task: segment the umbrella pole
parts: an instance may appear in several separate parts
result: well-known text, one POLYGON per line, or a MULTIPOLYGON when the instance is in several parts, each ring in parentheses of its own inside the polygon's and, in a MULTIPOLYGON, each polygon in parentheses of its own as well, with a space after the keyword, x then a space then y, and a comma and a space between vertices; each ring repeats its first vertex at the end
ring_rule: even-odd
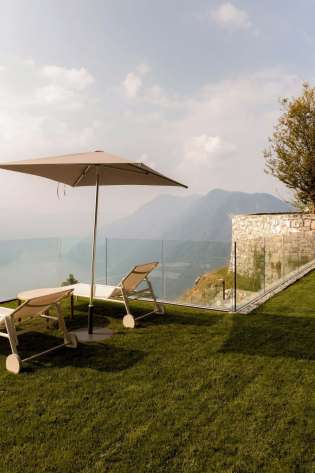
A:
POLYGON ((98 165, 96 168, 96 188, 95 199, 94 222, 93 236, 92 251, 91 275, 90 298, 88 312, 88 334, 93 334, 93 322, 94 306, 93 302, 94 298, 95 282, 95 270, 96 248, 97 225, 98 217, 98 213, 99 191, 99 182, 100 178, 98 165))

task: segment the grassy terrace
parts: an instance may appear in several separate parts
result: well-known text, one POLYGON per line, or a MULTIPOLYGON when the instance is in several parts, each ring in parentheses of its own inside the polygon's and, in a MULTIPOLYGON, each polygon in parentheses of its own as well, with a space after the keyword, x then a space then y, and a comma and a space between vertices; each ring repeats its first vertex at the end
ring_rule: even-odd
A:
MULTIPOLYGON (((17 377, 5 371, 5 357, 8 352, 7 340, 0 340, 0 472, 15 473, 177 472, 194 473, 315 472, 315 272, 270 301, 255 314, 241 315, 210 313, 194 310, 169 308, 168 315, 148 320, 138 329, 131 331, 122 329, 120 307, 98 304, 97 310, 101 320, 115 330, 115 336, 100 344, 82 345, 76 350, 65 349, 39 360, 17 377)), ((54 341, 52 332, 47 332, 41 321, 38 326, 44 334, 25 334, 21 340, 27 353, 34 344, 46 346, 54 341)), ((76 306, 76 318, 69 324, 74 327, 86 323, 86 303, 76 306)))

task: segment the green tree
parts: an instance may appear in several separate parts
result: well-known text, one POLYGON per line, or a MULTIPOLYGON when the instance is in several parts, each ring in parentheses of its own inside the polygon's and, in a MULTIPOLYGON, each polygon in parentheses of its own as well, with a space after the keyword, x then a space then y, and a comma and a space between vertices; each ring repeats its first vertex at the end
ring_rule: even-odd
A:
POLYGON ((79 282, 74 276, 72 273, 70 273, 67 279, 61 283, 61 286, 64 286, 76 284, 79 282))
POLYGON ((304 84, 301 96, 292 99, 284 98, 280 100, 282 113, 274 129, 274 133, 269 139, 269 147, 265 150, 264 154, 266 161, 266 172, 273 175, 286 184, 287 187, 293 190, 295 199, 295 204, 306 211, 315 212, 315 88, 308 84, 304 84))

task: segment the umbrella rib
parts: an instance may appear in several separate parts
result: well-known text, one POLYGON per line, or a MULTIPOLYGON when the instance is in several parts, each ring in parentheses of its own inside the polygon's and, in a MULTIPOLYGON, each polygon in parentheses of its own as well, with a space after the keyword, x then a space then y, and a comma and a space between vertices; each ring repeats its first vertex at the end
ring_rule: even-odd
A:
MULTIPOLYGON (((126 168, 116 167, 118 166, 110 165, 107 164, 103 166, 108 168, 117 170, 125 172, 131 172, 139 174, 147 174, 150 172, 142 170, 141 170, 137 167, 135 165, 136 169, 137 170, 132 169, 126 170, 126 168)), ((128 166, 134 166, 130 163, 128 163, 128 166)))
MULTIPOLYGON (((185 188, 187 188, 189 187, 185 185, 180 183, 179 182, 172 179, 168 177, 162 175, 157 172, 154 171, 150 169, 151 170, 144 170, 144 173, 147 174, 151 174, 161 178, 167 179, 166 180, 178 185, 185 188)), ((135 167, 138 169, 140 169, 135 164, 129 163, 130 166, 135 167)))
POLYGON ((91 165, 87 165, 84 169, 80 175, 74 182, 72 185, 73 187, 77 186, 82 179, 86 176, 89 171, 91 167, 91 165))

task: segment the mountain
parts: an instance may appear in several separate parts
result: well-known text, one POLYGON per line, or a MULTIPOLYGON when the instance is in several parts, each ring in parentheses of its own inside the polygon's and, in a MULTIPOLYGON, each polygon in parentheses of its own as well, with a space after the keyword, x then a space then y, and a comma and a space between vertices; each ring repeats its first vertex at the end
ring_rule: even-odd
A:
POLYGON ((270 194, 264 193, 250 193, 227 191, 219 189, 214 189, 204 196, 179 197, 163 195, 146 204, 133 214, 106 227, 104 233, 110 238, 168 239, 201 241, 212 240, 231 240, 231 219, 234 214, 247 213, 285 212, 293 209, 287 204, 270 194))
POLYGON ((103 232, 110 238, 161 239, 170 227, 180 225, 181 220, 189 214, 194 206, 199 201, 200 197, 196 195, 185 197, 179 197, 168 195, 162 195, 147 203, 131 215, 125 218, 116 221, 106 227, 103 232))

